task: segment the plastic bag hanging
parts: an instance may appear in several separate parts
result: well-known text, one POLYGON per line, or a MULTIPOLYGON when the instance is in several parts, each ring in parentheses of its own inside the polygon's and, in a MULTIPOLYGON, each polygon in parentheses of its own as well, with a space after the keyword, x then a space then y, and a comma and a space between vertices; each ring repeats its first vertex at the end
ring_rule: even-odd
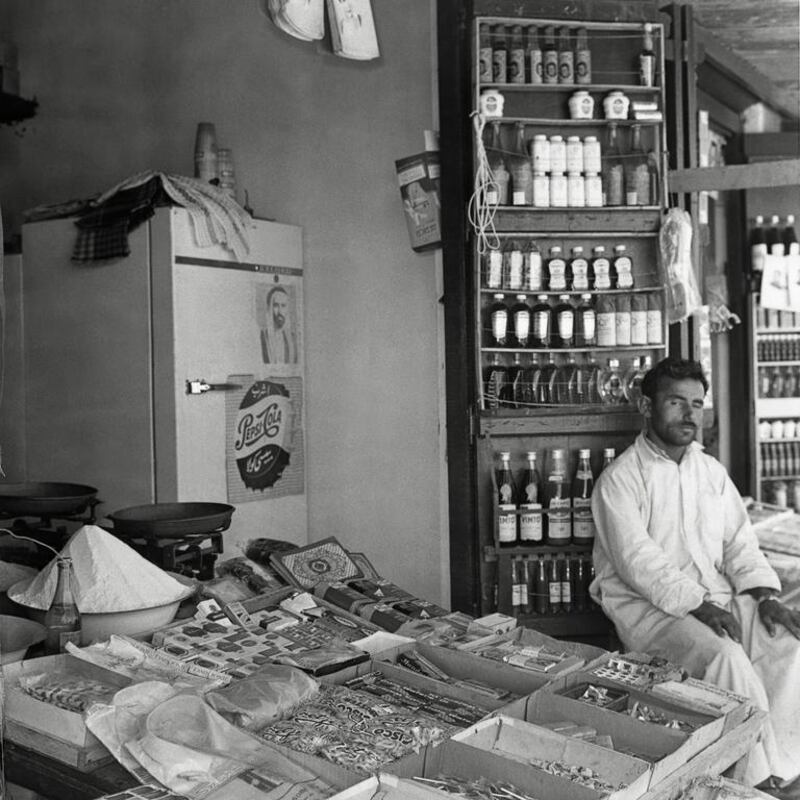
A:
POLYGON ((665 213, 659 236, 660 251, 664 280, 667 290, 667 315, 669 324, 685 320, 702 306, 702 302, 694 272, 691 255, 692 237, 692 224, 690 214, 683 209, 671 208, 665 213))
POLYGON ((272 20, 277 27, 292 36, 304 41, 318 40, 324 38, 324 5, 323 0, 262 0, 262 9, 268 12, 272 20))
POLYGON ((328 16, 331 28, 331 37, 334 53, 343 57, 359 60, 371 60, 380 56, 373 14, 370 0, 327 0, 328 16))

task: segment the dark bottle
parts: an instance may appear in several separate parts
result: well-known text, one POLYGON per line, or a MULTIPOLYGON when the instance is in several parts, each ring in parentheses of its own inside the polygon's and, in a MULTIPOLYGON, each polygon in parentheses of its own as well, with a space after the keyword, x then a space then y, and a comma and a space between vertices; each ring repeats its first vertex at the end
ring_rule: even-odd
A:
POLYGON ((590 347, 596 345, 596 314, 591 302, 591 293, 582 293, 580 303, 576 309, 575 316, 575 347, 590 347))
POLYGON ((619 206, 624 205, 626 199, 624 175, 624 160, 622 154, 617 122, 609 122, 605 152, 602 169, 603 205, 608 206, 619 206))
POLYGON ((484 392, 484 405, 486 409, 493 410, 498 410, 501 406, 502 400, 505 396, 505 388, 508 383, 508 371, 502 364, 499 353, 493 353, 490 358, 490 363, 485 367, 483 372, 484 392))
POLYGON ((551 460, 546 481, 546 507, 547 511, 546 534, 548 544, 557 546, 569 544, 572 536, 571 525, 571 506, 569 481, 566 475, 566 454, 563 449, 558 448, 551 450, 551 460))
POLYGON ((599 245, 592 248, 593 256, 591 267, 592 273, 594 277, 594 290, 606 290, 612 288, 611 277, 611 264, 603 245, 599 245))
POLYGON ((566 613, 570 613, 573 609, 572 584, 572 572, 570 558, 564 558, 560 565, 561 579, 561 594, 562 610, 566 613))
POLYGON ((527 453, 527 466, 523 478, 519 500, 520 518, 520 543, 524 546, 532 546, 541 545, 543 541, 543 526, 541 496, 541 477, 536 464, 536 452, 532 451, 527 453))
POLYGON ((780 219, 778 215, 772 215, 769 228, 766 231, 766 239, 768 251, 770 255, 776 255, 780 256, 784 255, 784 248, 782 232, 780 226, 780 219))
POLYGON ((639 79, 640 85, 648 87, 653 86, 655 82, 656 72, 656 57, 653 44, 652 24, 645 22, 643 30, 643 37, 642 50, 639 56, 639 79))
POLYGON ((612 464, 615 458, 615 448, 608 447, 603 449, 603 464, 601 470, 603 470, 611 464, 612 464))
POLYGON ((520 353, 515 353, 513 359, 512 365, 508 368, 508 378, 505 384, 501 389, 500 398, 501 407, 516 408, 516 394, 518 385, 522 378, 522 366, 520 353))
POLYGON ((786 222, 783 232, 784 251, 786 255, 795 255, 800 254, 800 244, 798 240, 795 228, 795 219, 794 215, 787 215, 786 222))
POLYGON ((555 325, 551 337, 551 347, 558 348, 570 348, 574 346, 574 326, 575 310, 570 301, 569 295, 564 294, 558 296, 558 303, 554 310, 555 325))
POLYGON ((537 559, 535 582, 535 587, 534 608, 537 614, 547 614, 549 611, 549 583, 546 568, 546 563, 544 557, 540 556, 537 559))
POLYGON ((70 642, 80 647, 82 627, 80 614, 72 592, 72 558, 58 556, 57 565, 57 585, 51 604, 44 617, 44 625, 46 630, 45 643, 45 654, 52 655, 66 652, 66 644, 70 642))
POLYGON ((612 265, 612 274, 614 278, 616 288, 621 289, 630 289, 634 287, 633 268, 632 258, 627 253, 626 246, 622 244, 614 245, 614 257, 612 265))
POLYGON ((548 276, 548 287, 549 291, 554 292, 566 291, 568 287, 567 265, 562 253, 562 247, 555 245, 550 248, 550 257, 547 264, 548 276))
POLYGON ((575 82, 579 84, 590 84, 592 81, 591 58, 591 53, 588 43, 588 37, 586 28, 578 28, 576 39, 575 64, 575 82))
POLYGON ((541 84, 543 81, 543 56, 538 37, 538 30, 536 26, 529 26, 527 31, 526 57, 528 72, 528 82, 532 84, 541 84))
POLYGON ((591 509, 591 498, 594 482, 590 461, 590 449, 580 449, 578 464, 572 483, 573 533, 574 544, 589 545, 594 542, 596 530, 591 509))
POLYGON ((508 308, 505 302, 505 297, 502 293, 493 294, 493 302, 489 309, 490 346, 505 347, 508 343, 508 308))
POLYGON ((523 611, 524 602, 523 599, 523 581, 522 560, 518 556, 510 560, 511 576, 512 598, 512 616, 519 616, 523 611))
POLYGON ((584 571, 584 563, 583 559, 579 558, 575 562, 574 570, 573 591, 573 603, 575 610, 581 612, 586 610, 585 578, 584 571))
POLYGON ((494 25, 493 32, 492 71, 493 82, 497 83, 506 83, 508 72, 508 49, 505 25, 494 25))
POLYGON ((537 301, 532 310, 532 321, 533 325, 532 336, 532 347, 545 348, 549 346, 551 327, 551 311, 547 296, 543 294, 537 296, 537 301))
POLYGON ((587 291, 591 288, 591 278, 588 258, 584 256, 584 248, 581 246, 576 246, 572 248, 572 257, 568 266, 568 273, 572 291, 582 292, 587 291))
POLYGON ((548 575, 549 600, 550 612, 554 614, 560 613, 562 609, 561 586, 561 578, 559 568, 558 559, 553 555, 550 560, 548 575))
POLYGON ((758 289, 764 266, 764 259, 768 252, 768 248, 764 226, 764 220, 763 216, 759 215, 755 217, 754 225, 750 234, 750 261, 751 273, 754 283, 753 288, 758 289))
POLYGON ((564 84, 573 84, 575 81, 574 66, 574 55, 570 39, 570 32, 568 27, 563 26, 559 29, 558 40, 558 82, 564 84))
POLYGON ((556 402, 554 386, 557 369, 557 365, 553 353, 549 353, 548 360, 542 368, 538 385, 537 402, 540 405, 552 405, 556 402))
POLYGON ((525 69, 525 49, 523 41, 522 27, 514 24, 511 28, 510 45, 508 55, 508 82, 518 84, 525 83, 526 70, 525 69))
POLYGON ((502 547, 514 547, 517 543, 517 519, 515 498, 516 492, 510 464, 510 452, 500 452, 500 464, 497 475, 498 508, 497 529, 498 544, 502 547))
POLYGON ((534 605, 534 582, 535 578, 534 571, 534 567, 527 556, 523 556, 523 567, 524 585, 523 596, 525 601, 523 605, 523 610, 525 614, 532 614, 534 605))
POLYGON ((488 24, 480 24, 479 29, 479 81, 482 83, 491 83, 493 78, 492 65, 493 57, 490 30, 488 24))
POLYGON ((506 154, 503 147, 501 128, 500 122, 495 120, 491 126, 491 136, 487 154, 487 158, 492 176, 492 180, 487 190, 486 199, 487 204, 504 206, 509 204, 509 190, 510 174, 507 169, 505 158, 506 154))
POLYGON ((517 407, 530 407, 536 404, 536 395, 541 373, 541 369, 536 356, 531 356, 529 365, 523 370, 521 379, 518 385, 519 389, 515 396, 515 403, 517 407))
POLYGON ((513 332, 515 341, 518 346, 524 348, 528 346, 530 336, 531 322, 531 310, 526 301, 526 297, 523 293, 516 296, 516 302, 511 311, 513 332))
POLYGON ((579 373, 576 361, 574 355, 570 355, 568 359, 565 363, 558 367, 555 378, 555 402, 559 405, 574 405, 578 404, 578 383, 579 373))
POLYGON ((558 83, 558 52, 556 47, 554 26, 548 24, 544 31, 543 66, 543 83, 548 84, 554 84, 558 83))

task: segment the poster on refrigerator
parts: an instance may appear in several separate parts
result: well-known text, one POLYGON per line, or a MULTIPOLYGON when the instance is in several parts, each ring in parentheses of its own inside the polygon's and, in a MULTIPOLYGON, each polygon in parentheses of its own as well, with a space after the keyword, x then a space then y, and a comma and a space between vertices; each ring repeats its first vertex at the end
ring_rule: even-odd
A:
POLYGON ((304 481, 303 380, 299 375, 280 378, 269 376, 258 379, 253 375, 230 375, 227 381, 242 388, 226 393, 226 466, 228 502, 235 505, 245 502, 304 494, 304 481))
POLYGON ((275 274, 273 280, 254 283, 254 320, 253 336, 258 338, 258 347, 264 375, 302 375, 303 364, 302 294, 302 280, 301 275, 275 274))

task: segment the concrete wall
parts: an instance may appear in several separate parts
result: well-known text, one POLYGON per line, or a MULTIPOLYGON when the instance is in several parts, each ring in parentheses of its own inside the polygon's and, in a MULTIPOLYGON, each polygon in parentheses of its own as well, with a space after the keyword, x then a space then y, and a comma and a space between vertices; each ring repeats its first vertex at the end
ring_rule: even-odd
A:
POLYGON ((21 211, 34 205, 90 196, 143 169, 192 174, 195 126, 200 121, 214 121, 221 146, 232 147, 240 190, 247 189, 255 214, 304 227, 307 382, 309 540, 335 535, 348 548, 365 552, 385 575, 425 597, 440 601, 448 595, 444 460, 439 426, 440 358, 437 257, 415 254, 409 247, 394 171, 394 159, 422 150, 424 129, 436 127, 434 0, 372 0, 382 57, 374 62, 349 61, 332 55, 329 44, 300 42, 276 30, 255 0, 3 0, 0 25, 19 46, 23 94, 39 99, 38 116, 13 129, 0 128, 0 196, 6 228, 18 229, 21 211))

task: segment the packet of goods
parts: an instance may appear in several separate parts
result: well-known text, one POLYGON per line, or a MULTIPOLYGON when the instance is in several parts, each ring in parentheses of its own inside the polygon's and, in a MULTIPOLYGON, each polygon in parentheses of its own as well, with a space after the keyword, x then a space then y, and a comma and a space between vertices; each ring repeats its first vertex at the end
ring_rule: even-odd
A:
MULTIPOLYGON (((59 554, 72 559, 73 571, 73 594, 80 613, 106 613, 136 610, 169 604, 186 598, 194 590, 180 582, 139 554, 119 539, 96 525, 84 525, 74 533, 59 554)), ((27 607, 43 610, 49 609, 57 587, 57 559, 53 559, 33 578, 25 584, 18 584, 8 593, 11 599, 27 607)))
POLYGON ((41 674, 19 676, 19 686, 23 691, 34 698, 72 712, 82 713, 95 703, 107 703, 119 688, 97 680, 79 676, 75 674, 57 671, 41 674))

